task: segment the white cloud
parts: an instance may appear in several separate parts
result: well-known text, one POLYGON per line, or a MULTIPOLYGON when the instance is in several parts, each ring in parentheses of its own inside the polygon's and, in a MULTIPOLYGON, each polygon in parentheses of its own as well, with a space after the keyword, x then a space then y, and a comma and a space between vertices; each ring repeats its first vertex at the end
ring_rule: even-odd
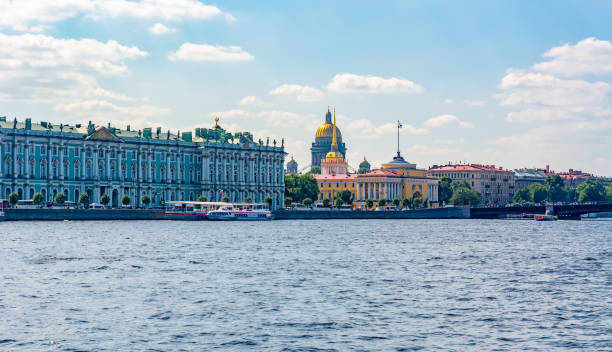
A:
POLYGON ((442 115, 430 118, 424 122, 424 126, 430 128, 438 128, 447 126, 452 125, 457 125, 464 128, 472 127, 474 126, 470 123, 460 120, 457 116, 449 114, 444 114, 446 115, 442 115))
POLYGON ((174 28, 169 28, 161 23, 157 23, 150 27, 149 26, 149 30, 150 34, 159 35, 174 33, 178 31, 174 28))
POLYGON ((512 122, 516 121, 521 122, 562 120, 583 116, 606 116, 612 114, 612 107, 609 102, 612 92, 612 84, 605 82, 590 82, 578 79, 561 79, 551 75, 539 73, 532 73, 521 71, 512 71, 503 78, 499 88, 503 91, 498 96, 502 99, 500 105, 520 108, 520 112, 510 112, 506 119, 512 122))
POLYGON ((13 68, 57 68, 62 67, 73 68, 77 67, 107 75, 117 75, 127 73, 127 68, 123 62, 126 59, 146 57, 148 53, 135 47, 124 46, 114 41, 102 42, 92 39, 58 39, 50 36, 29 34, 11 36, 0 33, 0 69, 8 67, 13 68))
POLYGON ((229 13, 226 13, 224 16, 227 23, 230 24, 231 24, 237 21, 237 20, 234 16, 229 13))
POLYGON ((269 94, 274 95, 286 95, 295 96, 298 101, 309 102, 314 102, 319 101, 323 98, 323 93, 319 90, 315 88, 307 86, 303 86, 295 84, 284 84, 270 91, 269 94))
POLYGON ((210 117, 228 118, 232 119, 235 118, 240 118, 248 116, 250 114, 247 111, 238 109, 231 109, 233 110, 211 112, 207 115, 210 117))
POLYGON ((354 74, 344 73, 346 74, 338 74, 334 76, 327 86, 328 91, 339 93, 367 93, 371 94, 384 93, 406 93, 411 94, 423 92, 423 87, 411 81, 405 79, 393 77, 389 78, 385 78, 374 76, 362 76, 354 74))
POLYGON ((448 98, 443 101, 445 104, 451 104, 455 102, 453 99, 448 98))
MULTIPOLYGON (((177 21, 188 19, 196 19, 205 20, 214 18, 223 14, 221 10, 215 6, 207 5, 195 0, 143 0, 139 1, 117 0, 55 0, 51 1, 29 0, 20 0, 16 1, 6 0, 0 0, 0 26, 23 26, 32 23, 49 23, 62 21, 82 14, 92 18, 109 17, 129 17, 150 19, 155 18, 177 21)), ((230 14, 225 14, 226 21, 231 22, 234 17, 230 14)))
MULTIPOLYGON (((356 138, 365 139, 370 139, 374 137, 387 136, 394 136, 397 132, 397 123, 388 123, 380 125, 375 125, 371 120, 362 118, 358 119, 350 120, 343 116, 344 124, 343 130, 344 129, 356 138)), ((430 133, 428 129, 416 127, 409 124, 404 124, 400 130, 400 134, 422 135, 426 135, 430 133)))
POLYGON ((607 74, 612 73, 612 44, 610 41, 600 40, 592 37, 582 40, 575 45, 565 44, 551 49, 542 55, 552 60, 533 65, 534 69, 538 71, 566 76, 578 76, 584 74, 607 74))
POLYGON ((204 44, 183 43, 176 52, 172 53, 168 57, 170 61, 250 61, 254 59, 252 55, 237 46, 223 46, 217 45, 215 46, 204 44))
POLYGON ((131 97, 122 93, 105 89, 98 82, 97 75, 112 76, 129 74, 125 61, 144 57, 149 54, 135 47, 124 46, 114 41, 102 42, 91 39, 58 39, 50 36, 27 34, 11 36, 0 33, 0 100, 14 102, 25 102, 29 104, 50 104, 54 112, 71 113, 63 119, 70 121, 73 117, 86 116, 93 120, 102 119, 117 121, 122 119, 129 121, 145 115, 155 115, 167 113, 167 109, 137 103, 143 99, 131 97), (111 110, 116 114, 109 114, 111 110))
POLYGON ((245 96, 242 100, 241 98, 240 105, 242 106, 246 106, 250 105, 255 106, 259 106, 263 105, 263 101, 255 96, 245 96))

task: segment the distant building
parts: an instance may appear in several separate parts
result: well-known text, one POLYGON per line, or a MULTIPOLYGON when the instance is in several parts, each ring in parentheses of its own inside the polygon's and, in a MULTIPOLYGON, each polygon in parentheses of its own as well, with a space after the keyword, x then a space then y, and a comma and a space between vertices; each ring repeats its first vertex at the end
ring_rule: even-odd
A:
POLYGON ((287 163, 286 166, 286 174, 297 174, 298 172, 298 164, 294 159, 292 155, 291 158, 287 163))
POLYGON ((315 140, 312 144, 311 149, 311 167, 321 166, 321 162, 331 150, 332 144, 333 132, 336 132, 338 153, 339 151, 343 157, 346 157, 346 149, 345 145, 342 141, 342 135, 338 127, 332 124, 332 115, 328 107, 325 117, 325 121, 317 130, 315 136, 315 140))
POLYGON ((213 128, 196 128, 193 136, 192 132, 172 133, 158 129, 146 128, 142 130, 121 129, 110 126, 84 125, 53 124, 49 122, 33 123, 28 118, 23 122, 9 121, 0 116, 0 198, 7 198, 8 194, 16 192, 20 199, 31 199, 35 192, 42 193, 44 201, 52 201, 57 193, 63 192, 69 201, 78 201, 80 194, 87 194, 91 202, 99 203, 102 195, 107 194, 111 200, 111 205, 118 206, 122 195, 130 195, 132 205, 142 206, 142 196, 148 195, 153 205, 176 200, 195 200, 201 195, 215 201, 227 195, 232 202, 240 202, 249 197, 256 202, 263 202, 266 196, 272 197, 274 209, 283 205, 284 187, 283 161, 285 154, 283 144, 255 141, 249 132, 232 133, 225 130, 215 121, 213 128))
POLYGON ((361 174, 362 172, 363 171, 367 172, 371 171, 371 166, 369 162, 367 160, 365 156, 364 157, 362 161, 359 165, 359 168, 358 170, 361 174))
POLYGON ((330 150, 326 155, 324 159, 320 161, 321 169, 321 174, 324 175, 347 174, 348 170, 348 165, 345 160, 343 154, 339 152, 338 143, 336 124, 335 111, 334 112, 332 134, 332 141, 331 145, 330 150))
POLYGON ((583 172, 579 170, 569 169, 568 172, 550 173, 552 174, 556 174, 560 176, 564 180, 565 184, 568 188, 575 188, 582 183, 588 180, 597 181, 605 186, 612 182, 612 178, 606 177, 598 177, 593 175, 589 173, 583 172))
POLYGON ((538 183, 542 184, 545 183, 547 174, 547 169, 537 169, 523 168, 514 170, 515 188, 516 189, 526 188, 530 185, 534 183, 538 183))
POLYGON ((389 162, 381 165, 381 169, 376 169, 366 173, 357 175, 357 199, 358 204, 363 205, 367 199, 378 200, 383 199, 390 201, 397 199, 401 200, 404 198, 410 199, 417 198, 421 198, 424 203, 428 201, 433 206, 437 206, 438 200, 438 179, 427 175, 427 170, 421 169, 417 169, 415 164, 410 163, 404 160, 399 151, 396 156, 389 162))
POLYGON ((448 176, 454 181, 458 181, 465 180, 470 186, 474 190, 478 192, 482 195, 482 201, 483 205, 504 205, 512 201, 515 190, 514 172, 509 170, 505 170, 501 167, 496 167, 492 165, 466 164, 450 164, 448 165, 435 165, 429 169, 428 175, 433 177, 440 178, 444 176, 448 176))

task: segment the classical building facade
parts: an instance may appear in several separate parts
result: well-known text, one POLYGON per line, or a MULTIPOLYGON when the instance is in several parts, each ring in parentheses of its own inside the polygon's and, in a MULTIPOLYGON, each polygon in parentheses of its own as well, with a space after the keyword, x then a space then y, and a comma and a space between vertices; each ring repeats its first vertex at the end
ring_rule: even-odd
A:
POLYGON ((396 199, 401 200, 405 198, 409 199, 420 198, 425 202, 429 202, 433 206, 437 206, 438 200, 438 179, 428 176, 426 170, 416 168, 416 164, 406 162, 398 150, 396 156, 389 162, 381 165, 380 169, 373 170, 365 173, 356 175, 357 181, 356 201, 359 205, 363 205, 366 200, 370 199, 375 201, 383 199, 389 201, 396 199))
POLYGON ((142 206, 141 197, 148 194, 153 204, 176 200, 195 200, 202 194, 212 201, 227 195, 232 202, 242 202, 248 196, 255 202, 263 202, 266 196, 272 197, 274 209, 283 204, 284 184, 284 142, 254 141, 250 132, 230 133, 219 126, 217 118, 213 128, 197 128, 194 134, 187 132, 173 134, 168 131, 146 128, 142 130, 120 129, 111 126, 81 125, 52 124, 48 122, 32 123, 29 118, 22 122, 8 120, 0 116, 0 198, 6 198, 12 192, 18 192, 20 199, 31 199, 34 193, 40 192, 46 201, 52 201, 56 193, 63 192, 69 201, 77 201, 80 193, 88 193, 91 202, 99 203, 102 194, 107 194, 111 199, 111 204, 116 206, 124 194, 130 195, 132 205, 142 206))
POLYGON ((297 174, 298 172, 298 164, 294 159, 292 155, 291 158, 287 163, 286 166, 286 174, 297 174))
POLYGON ((511 202, 514 196, 515 188, 514 172, 494 165, 464 164, 449 164, 447 165, 435 165, 429 169, 428 175, 433 177, 440 178, 444 176, 448 176, 454 181, 459 181, 463 180, 467 182, 471 188, 481 194, 483 205, 494 205, 501 206, 511 202))
POLYGON ((332 115, 328 107, 325 117, 325 121, 317 130, 315 136, 315 140, 312 144, 311 149, 311 167, 321 167, 321 161, 325 159, 327 153, 331 151, 332 145, 333 134, 335 131, 337 138, 337 146, 338 150, 344 158, 346 155, 346 147, 342 140, 342 136, 338 127, 332 124, 332 115))

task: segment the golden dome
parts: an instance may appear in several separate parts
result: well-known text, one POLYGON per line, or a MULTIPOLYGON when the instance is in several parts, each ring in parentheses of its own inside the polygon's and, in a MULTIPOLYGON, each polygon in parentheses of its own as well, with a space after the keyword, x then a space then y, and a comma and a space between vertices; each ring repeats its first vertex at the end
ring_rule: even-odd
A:
POLYGON ((326 154, 326 158, 343 158, 343 154, 337 151, 331 151, 326 154))
MULTIPOLYGON (((315 138, 332 138, 333 132, 333 125, 330 123, 324 123, 318 128, 316 133, 315 138)), ((341 135, 340 130, 336 127, 337 138, 341 138, 341 135)))

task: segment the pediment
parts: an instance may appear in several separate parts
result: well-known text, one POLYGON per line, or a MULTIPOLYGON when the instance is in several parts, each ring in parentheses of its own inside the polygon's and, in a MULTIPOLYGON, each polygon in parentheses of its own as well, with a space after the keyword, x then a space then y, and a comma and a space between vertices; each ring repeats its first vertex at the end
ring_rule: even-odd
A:
POLYGON ((109 131, 106 127, 102 126, 98 126, 92 134, 85 138, 88 140, 94 140, 113 141, 122 141, 122 140, 109 131))

